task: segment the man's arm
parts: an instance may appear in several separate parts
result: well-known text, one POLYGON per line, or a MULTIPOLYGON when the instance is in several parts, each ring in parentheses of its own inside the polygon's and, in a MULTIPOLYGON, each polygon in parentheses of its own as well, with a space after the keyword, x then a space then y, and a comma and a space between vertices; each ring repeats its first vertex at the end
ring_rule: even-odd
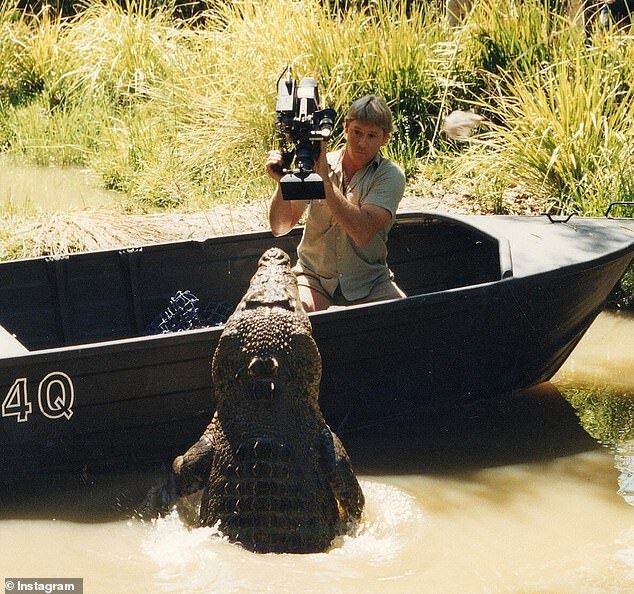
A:
POLYGON ((371 204, 356 205, 347 200, 339 189, 331 181, 329 175, 329 166, 326 159, 324 150, 322 150, 315 167, 316 172, 324 179, 325 198, 334 218, 341 227, 357 246, 362 246, 368 243, 382 229, 386 227, 392 218, 391 212, 383 207, 371 204))
POLYGON ((287 234, 299 221, 306 207, 306 202, 295 200, 285 200, 282 198, 281 189, 279 182, 283 176, 282 167, 282 156, 280 151, 270 151, 266 166, 266 170, 270 177, 277 181, 277 187, 272 195, 269 208, 269 221, 271 230, 274 236, 278 237, 287 234))

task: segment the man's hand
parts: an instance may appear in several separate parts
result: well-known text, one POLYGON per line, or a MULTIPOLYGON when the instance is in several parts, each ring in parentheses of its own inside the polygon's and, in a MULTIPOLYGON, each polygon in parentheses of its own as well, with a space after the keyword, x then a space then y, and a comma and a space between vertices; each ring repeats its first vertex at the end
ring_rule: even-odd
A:
POLYGON ((282 197, 280 181, 284 175, 283 168, 283 156, 281 150, 272 150, 269 153, 266 163, 266 169, 267 173, 270 177, 278 182, 277 186, 272 195, 269 207, 269 221, 272 233, 277 237, 286 234, 297 224, 303 213, 306 207, 306 202, 293 200, 285 201, 282 197))
POLYGON ((279 182, 284 175, 282 168, 283 160, 282 154, 280 150, 273 150, 269 152, 268 158, 265 165, 267 174, 273 179, 278 182, 279 182))
POLYGON ((330 168, 326 157, 327 153, 327 142, 321 142, 319 155, 315 163, 314 167, 314 171, 325 181, 329 180, 330 168))

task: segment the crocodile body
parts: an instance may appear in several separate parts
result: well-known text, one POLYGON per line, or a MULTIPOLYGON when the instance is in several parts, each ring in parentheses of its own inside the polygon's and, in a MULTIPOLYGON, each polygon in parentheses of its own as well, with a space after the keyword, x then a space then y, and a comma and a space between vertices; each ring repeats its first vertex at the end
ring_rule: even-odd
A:
POLYGON ((305 553, 325 551, 335 536, 346 533, 360 520, 364 498, 343 445, 324 420, 318 403, 321 362, 309 319, 302 306, 288 254, 274 247, 263 254, 246 293, 225 326, 212 361, 212 373, 217 405, 213 419, 197 443, 173 462, 173 477, 177 495, 184 496, 203 489, 199 521, 201 525, 217 526, 226 537, 252 551, 305 553))

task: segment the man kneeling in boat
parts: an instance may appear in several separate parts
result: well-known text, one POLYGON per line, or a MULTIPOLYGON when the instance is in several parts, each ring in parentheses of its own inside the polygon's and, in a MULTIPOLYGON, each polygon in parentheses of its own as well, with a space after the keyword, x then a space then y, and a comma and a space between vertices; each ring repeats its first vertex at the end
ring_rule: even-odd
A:
POLYGON ((297 224, 308 207, 308 211, 303 236, 298 248, 298 261, 293 270, 297 277, 301 299, 306 311, 324 310, 333 305, 349 305, 405 297, 404 292, 393 282, 393 275, 387 265, 387 237, 405 189, 405 177, 401 168, 381 155, 381 149, 388 141, 393 130, 392 115, 384 98, 370 94, 354 102, 345 118, 344 129, 346 143, 343 148, 326 154, 325 142, 314 168, 324 181, 325 200, 283 200, 279 181, 283 176, 281 151, 270 151, 266 166, 267 173, 278 182, 270 203, 269 216, 271 230, 275 236, 285 235, 297 224))

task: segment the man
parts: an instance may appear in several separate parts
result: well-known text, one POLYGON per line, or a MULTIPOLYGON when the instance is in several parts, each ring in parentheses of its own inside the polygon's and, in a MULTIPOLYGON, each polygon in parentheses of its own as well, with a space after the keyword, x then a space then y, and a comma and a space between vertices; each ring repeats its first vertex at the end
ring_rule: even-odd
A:
POLYGON ((298 262, 294 269, 298 282, 301 299, 307 311, 323 310, 332 305, 348 305, 406 296, 392 280, 393 276, 386 263, 387 253, 386 241, 405 187, 405 174, 396 164, 381 156, 380 150, 388 141, 393 129, 391 112, 384 99, 373 94, 354 101, 345 119, 344 128, 346 143, 342 149, 327 154, 324 145, 315 164, 315 172, 324 179, 325 199, 309 201, 283 201, 279 181, 283 175, 281 168, 282 158, 280 151, 271 151, 266 165, 267 173, 279 183, 270 202, 269 217, 272 232, 276 236, 284 235, 294 227, 308 208, 305 230, 298 249, 298 262))

